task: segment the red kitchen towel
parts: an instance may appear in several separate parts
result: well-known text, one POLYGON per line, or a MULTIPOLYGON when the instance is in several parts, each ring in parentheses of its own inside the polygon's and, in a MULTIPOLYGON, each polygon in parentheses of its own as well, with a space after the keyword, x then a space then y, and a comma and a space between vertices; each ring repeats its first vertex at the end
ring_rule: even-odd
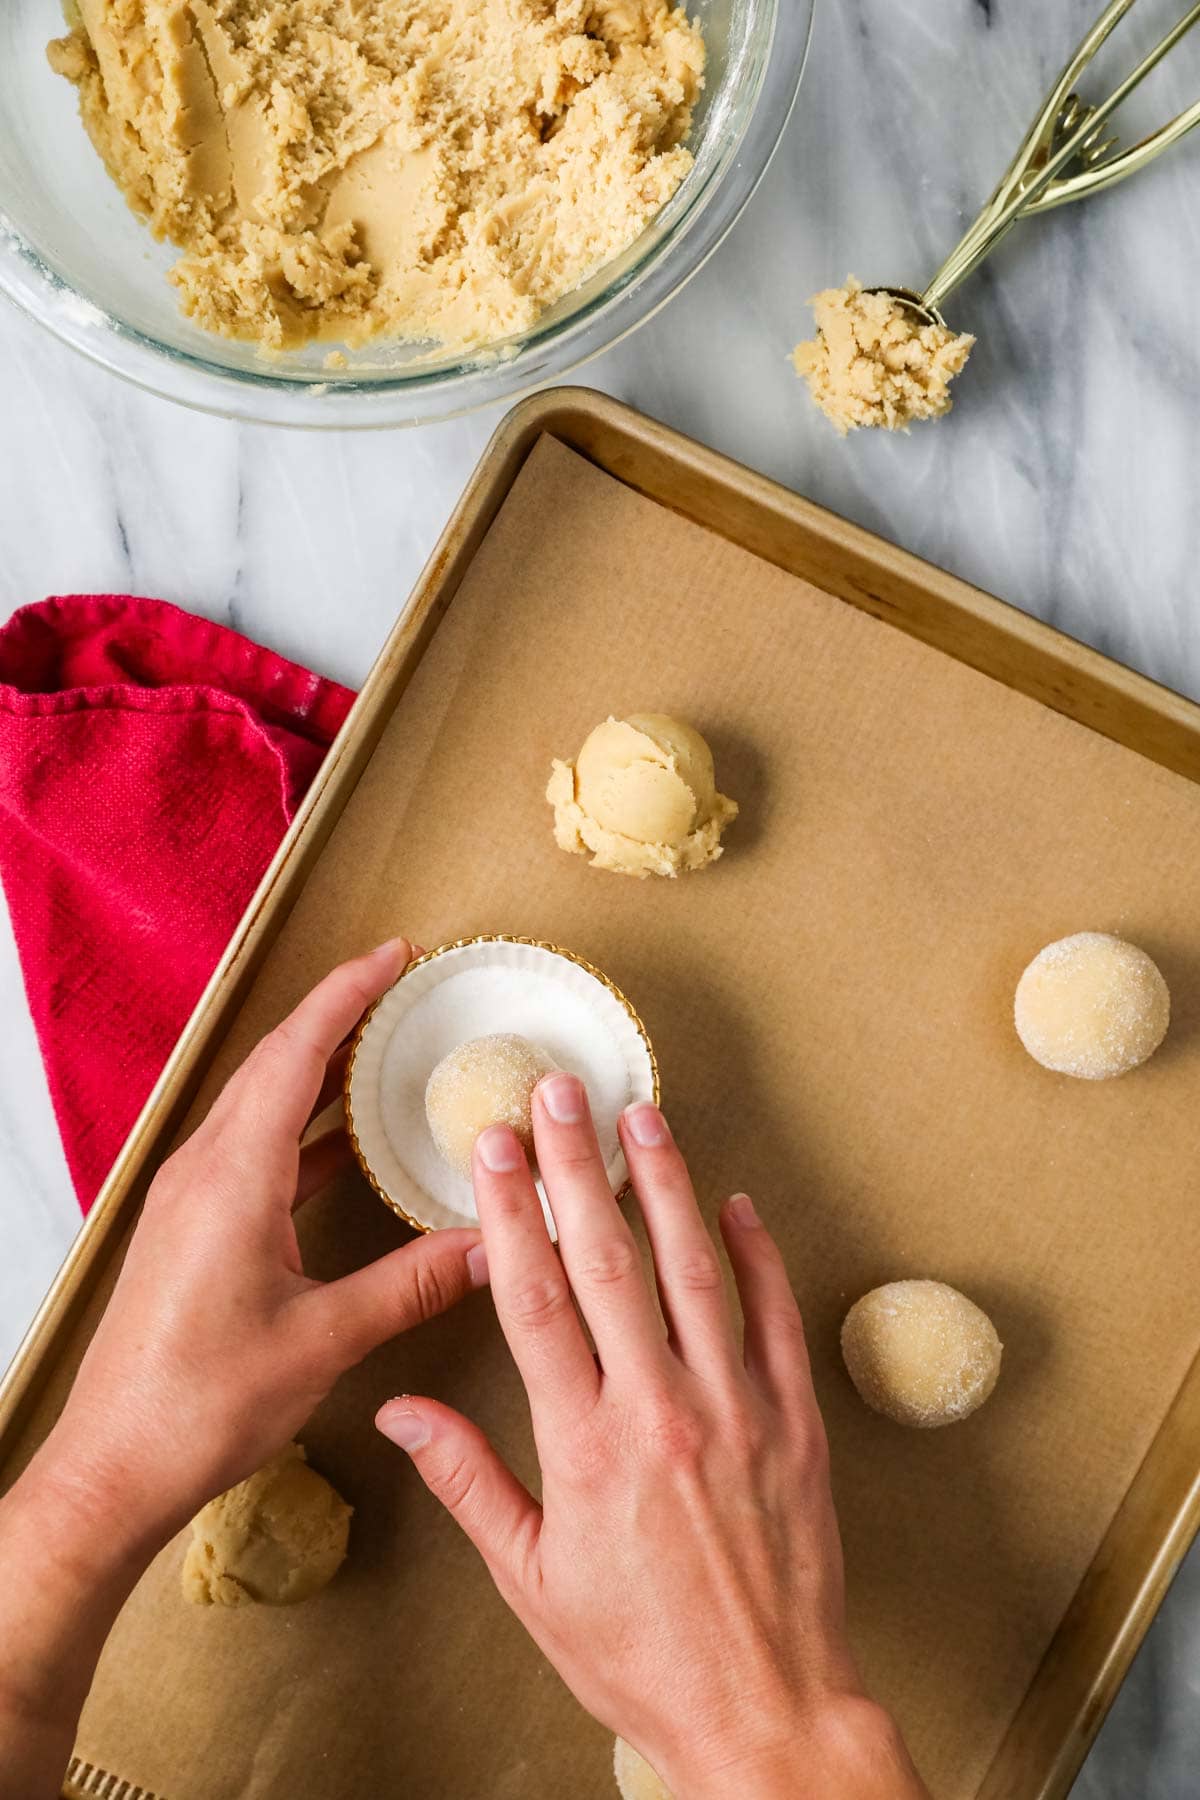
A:
POLYGON ((59 597, 19 610, 0 632, 0 874, 68 1163, 81 1205, 87 1211, 355 696, 219 625, 153 599, 100 595, 59 597))

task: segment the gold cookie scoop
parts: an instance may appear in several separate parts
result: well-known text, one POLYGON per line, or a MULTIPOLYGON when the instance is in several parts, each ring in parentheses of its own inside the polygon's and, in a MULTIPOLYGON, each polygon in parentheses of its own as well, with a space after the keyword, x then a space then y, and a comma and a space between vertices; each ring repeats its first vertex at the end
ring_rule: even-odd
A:
POLYGON ((954 336, 941 313, 942 303, 983 261, 1017 222, 1105 189, 1148 165, 1200 122, 1200 100, 1126 150, 1104 132, 1108 119, 1200 18, 1200 4, 1195 4, 1104 101, 1094 105, 1081 100, 1075 88, 1093 59, 1136 0, 1112 0, 1065 65, 987 204, 922 292, 900 287, 861 288, 853 280, 843 289, 816 296, 818 340, 798 347, 793 360, 816 400, 843 432, 860 424, 905 428, 912 419, 936 416, 950 409, 948 382, 963 366, 974 339, 954 336))

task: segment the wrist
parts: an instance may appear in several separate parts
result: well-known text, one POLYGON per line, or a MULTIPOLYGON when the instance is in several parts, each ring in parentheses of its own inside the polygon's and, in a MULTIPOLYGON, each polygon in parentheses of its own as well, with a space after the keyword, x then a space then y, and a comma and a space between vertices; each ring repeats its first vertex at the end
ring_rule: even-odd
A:
POLYGON ((92 1480, 86 1468, 77 1467, 55 1431, 0 1503, 0 1565, 13 1574, 0 1588, 0 1780, 5 1792, 51 1792, 50 1770, 56 1783, 69 1755, 71 1740, 104 1641, 131 1590, 161 1541, 155 1528, 92 1480))
POLYGON ((830 1800, 894 1800, 929 1800, 928 1792, 911 1759, 899 1727, 884 1708, 862 1694, 841 1695, 823 1714, 818 1734, 821 1754, 828 1768, 830 1800))
POLYGON ((816 1711, 800 1712, 775 1722, 756 1721, 745 1745, 708 1744, 705 1756, 681 1758, 665 1769, 664 1778, 675 1800, 724 1800, 735 1792, 741 1800, 794 1800, 798 1794, 819 1793, 822 1800, 928 1800, 928 1794, 914 1767, 897 1726, 884 1709, 862 1695, 847 1693, 829 1697, 816 1711))
POLYGON ((50 1435, 7 1498, 37 1545, 38 1555, 57 1570, 64 1585, 78 1585, 91 1591, 111 1583, 131 1585, 181 1523, 163 1509, 162 1500, 119 1468, 107 1468, 80 1450, 60 1423, 50 1435))

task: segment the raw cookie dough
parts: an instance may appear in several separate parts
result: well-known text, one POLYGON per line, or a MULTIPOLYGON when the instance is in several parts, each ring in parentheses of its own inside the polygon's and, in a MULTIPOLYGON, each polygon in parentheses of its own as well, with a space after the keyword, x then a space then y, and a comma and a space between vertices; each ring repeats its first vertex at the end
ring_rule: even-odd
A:
POLYGON ((182 1595, 194 1604, 236 1606, 257 1603, 277 1606, 297 1603, 316 1593, 330 1581, 346 1556, 351 1510, 328 1481, 307 1465, 303 1448, 294 1442, 256 1473, 210 1502, 194 1517, 182 1571, 182 1595))
POLYGON ((324 336, 358 344, 380 333, 471 349, 519 331, 633 240, 676 189, 693 162, 683 144, 702 79, 704 47, 698 26, 661 0, 283 0, 79 0, 76 29, 48 47, 51 66, 78 85, 82 122, 132 208, 185 252, 172 272, 186 313, 211 330, 279 349, 324 336))
POLYGON ((866 1405, 903 1425, 932 1429, 966 1418, 987 1400, 997 1382, 1003 1348, 991 1321, 981 1309, 954 1288, 936 1280, 899 1280, 870 1291, 852 1306, 842 1325, 841 1340, 844 1361, 854 1384, 866 1405))
POLYGON ((1167 984, 1151 958, 1139 948, 1107 933, 1083 932, 1057 941, 1044 948, 1025 970, 1015 991, 1014 1018, 1017 1031, 1029 1055, 1049 1070, 1084 1079, 1099 1080, 1124 1074, 1147 1060, 1162 1042, 1169 1024, 1170 1000, 1167 984))
POLYGON ((563 850, 590 855, 593 866, 643 878, 650 874, 669 876, 704 867, 722 855, 721 831, 739 813, 736 803, 716 791, 712 755, 704 739, 692 727, 662 714, 633 714, 621 720, 611 717, 590 733, 574 762, 555 759, 545 797, 555 809, 555 839, 563 850))
POLYGON ((813 400, 843 436, 858 426, 905 430, 914 421, 941 416, 951 409, 950 381, 962 371, 975 341, 970 335, 956 335, 942 325, 922 324, 911 311, 884 293, 868 293, 852 275, 844 288, 825 290, 811 299, 817 327, 816 339, 797 345, 792 358, 797 374, 806 380, 813 400))
POLYGON ((621 1800, 672 1800, 670 1793, 649 1763, 623 1739, 617 1736, 614 1747, 614 1773, 621 1800))
POLYGON ((425 1097, 427 1120, 437 1149, 448 1165, 463 1177, 470 1179, 474 1139, 485 1129, 500 1122, 512 1128, 529 1154, 533 1151, 532 1094, 539 1080, 557 1067, 546 1053, 517 1034, 493 1034, 458 1045, 436 1066, 428 1080, 425 1097))

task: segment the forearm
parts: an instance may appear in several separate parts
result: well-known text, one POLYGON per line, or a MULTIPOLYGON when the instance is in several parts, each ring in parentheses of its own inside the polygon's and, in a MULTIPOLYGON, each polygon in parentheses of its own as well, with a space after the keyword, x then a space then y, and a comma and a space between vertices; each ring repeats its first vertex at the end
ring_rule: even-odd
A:
POLYGON ((0 1504, 0 1791, 36 1799, 57 1795, 72 1750, 78 1720, 103 1644, 120 1609, 158 1545, 155 1528, 74 1477, 53 1436, 0 1504))
POLYGON ((830 1702, 819 1714, 775 1735, 775 1740, 745 1757, 725 1762, 719 1755, 708 1759, 708 1767, 690 1766, 686 1755, 667 1780, 675 1800, 726 1800, 735 1791, 742 1800, 796 1800, 797 1795, 820 1795, 822 1800, 929 1800, 929 1795, 910 1758, 898 1728, 883 1709, 861 1696, 844 1696, 830 1702))

